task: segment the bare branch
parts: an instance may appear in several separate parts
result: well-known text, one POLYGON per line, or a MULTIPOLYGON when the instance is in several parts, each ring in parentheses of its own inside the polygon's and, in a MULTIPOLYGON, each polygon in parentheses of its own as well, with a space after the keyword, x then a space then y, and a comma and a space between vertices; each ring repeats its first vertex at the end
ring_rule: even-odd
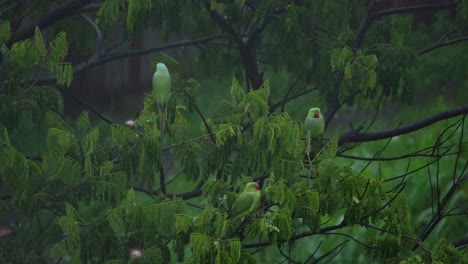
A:
POLYGON ((104 43, 103 35, 100 28, 99 27, 90 17, 84 14, 81 14, 81 17, 92 26, 96 33, 96 48, 95 52, 91 58, 92 60, 97 59, 100 57, 103 47, 103 41, 104 43))
POLYGON ((87 108, 93 113, 97 116, 104 121, 109 124, 113 124, 113 121, 103 115, 92 106, 76 96, 69 92, 69 90, 63 89, 58 85, 55 85, 54 87, 65 95, 70 96, 70 97, 86 107, 87 108))
POLYGON ((436 159, 427 163, 426 164, 419 167, 411 171, 407 172, 403 173, 405 174, 400 175, 390 178, 383 180, 384 183, 387 182, 393 181, 399 179, 404 178, 409 175, 414 173, 425 168, 426 168, 432 164, 437 162, 438 159, 440 159, 440 158, 436 158, 436 159))
MULTIPOLYGON (((314 235, 316 235, 331 231, 340 229, 346 226, 346 224, 343 220, 340 224, 323 228, 317 233, 318 232, 313 232, 311 231, 305 232, 298 234, 295 235, 290 238, 290 241, 314 235)), ((263 246, 267 246, 271 245, 271 241, 263 241, 265 242, 261 242, 248 244, 243 245, 243 248, 254 248, 263 246)))
POLYGON ((437 49, 459 43, 460 42, 466 41, 468 40, 468 36, 464 36, 462 37, 461 37, 447 41, 442 42, 438 42, 438 43, 428 47, 422 49, 418 51, 418 55, 423 55, 437 49))
MULTIPOLYGON (((187 46, 193 45, 210 41, 215 39, 226 38, 226 35, 216 35, 212 36, 206 37, 190 40, 184 40, 171 43, 151 48, 138 50, 134 50, 123 52, 106 53, 104 52, 100 54, 99 58, 95 57, 89 60, 74 67, 73 74, 75 75, 89 68, 111 61, 126 58, 128 57, 145 55, 150 53, 187 46)), ((58 76, 54 75, 38 79, 39 83, 55 81, 58 76)))
POLYGON ((277 108, 280 106, 284 105, 286 103, 299 97, 312 92, 318 89, 315 88, 313 89, 307 90, 296 94, 290 97, 284 99, 274 104, 270 107, 270 112, 272 112, 277 108))
POLYGON ((406 183, 404 181, 402 185, 401 183, 401 187, 393 197, 387 201, 384 205, 372 212, 365 216, 360 219, 363 220, 373 215, 374 215, 383 210, 393 202, 400 194, 404 189, 406 187, 406 183))
POLYGON ((367 249, 371 249, 375 247, 368 245, 361 241, 360 241, 357 239, 348 234, 337 232, 324 232, 326 233, 322 233, 322 235, 337 235, 344 236, 350 239, 367 248, 367 249))
POLYGON ((310 256, 304 263, 309 263, 309 262, 312 258, 317 252, 320 248, 323 242, 322 240, 321 240, 318 245, 314 251, 310 256))
POLYGON ((352 132, 345 134, 340 137, 338 145, 340 146, 346 143, 351 142, 365 142, 379 140, 401 135, 416 131, 423 128, 440 121, 461 115, 468 115, 468 105, 464 105, 457 108, 438 113, 416 122, 394 129, 386 130, 378 132, 370 133, 364 133, 352 132))
POLYGON ((387 230, 382 228, 365 223, 359 223, 363 226, 380 231, 386 233, 400 236, 403 238, 408 239, 415 242, 417 244, 424 250, 430 254, 432 253, 429 249, 424 246, 421 241, 420 241, 416 238, 403 234, 397 234, 392 231, 387 230))
POLYGON ((209 134, 210 138, 214 144, 216 144, 216 140, 213 133, 204 116, 199 108, 195 103, 194 105, 195 109, 199 115, 203 122, 208 134, 209 134))
MULTIPOLYGON (((343 154, 339 154, 336 156, 340 157, 350 159, 366 161, 393 161, 398 160, 415 157, 428 158, 438 158, 442 157, 439 155, 428 153, 421 153, 421 151, 415 151, 417 152, 401 155, 402 156, 386 157, 364 157, 352 155, 343 154)), ((451 153, 447 153, 443 156, 445 156, 457 155, 457 152, 449 152, 451 153)), ((462 151, 463 154, 467 151, 462 151)), ((447 148, 449 147, 445 147, 443 148, 447 148)))
POLYGON ((373 19, 379 18, 384 16, 396 14, 409 13, 417 11, 432 10, 441 10, 445 9, 456 8, 457 4, 456 1, 449 1, 449 2, 438 4, 421 5, 402 7, 396 8, 392 8, 377 12, 373 13, 372 16, 373 19))
MULTIPOLYGON (((437 209, 436 213, 435 213, 425 226, 424 230, 419 234, 417 241, 424 241, 430 234, 438 224, 446 215, 443 214, 445 207, 449 201, 453 196, 455 192, 463 183, 462 178, 463 180, 463 176, 460 176, 457 181, 453 184, 445 195, 442 201, 438 202, 437 209)), ((420 245, 421 244, 415 243, 414 247, 413 245, 413 250, 417 249, 420 245)))
POLYGON ((344 248, 345 244, 349 242, 349 240, 345 240, 339 244, 323 255, 317 258, 314 262, 317 263, 324 259, 330 255, 336 250, 338 250, 335 255, 328 261, 330 261, 337 256, 338 253, 344 248))

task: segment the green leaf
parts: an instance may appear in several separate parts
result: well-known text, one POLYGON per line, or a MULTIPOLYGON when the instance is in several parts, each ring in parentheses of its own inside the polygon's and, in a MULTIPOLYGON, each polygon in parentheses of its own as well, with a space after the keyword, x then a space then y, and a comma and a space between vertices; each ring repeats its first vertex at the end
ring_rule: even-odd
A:
POLYGON ((46 56, 47 52, 42 36, 41 32, 38 26, 37 25, 35 29, 34 40, 34 44, 36 51, 37 52, 39 53, 41 58, 43 58, 46 56))
POLYGON ((56 258, 64 257, 68 255, 72 256, 78 248, 80 244, 80 231, 77 219, 78 213, 76 209, 72 206, 70 204, 66 204, 66 216, 59 217, 58 223, 66 235, 65 239, 57 243, 52 247, 51 251, 51 255, 56 258))
POLYGON ((86 131, 89 126, 89 116, 87 112, 85 111, 79 115, 79 116, 76 122, 77 128, 78 126, 79 131, 84 132, 86 131))
POLYGON ((11 29, 10 27, 10 23, 7 19, 6 21, 3 21, 0 25, 0 46, 2 46, 10 37, 10 33, 11 29))
POLYGON ((245 94, 242 88, 236 78, 233 78, 232 80, 231 91, 230 89, 231 99, 233 104, 238 104, 242 101, 245 96, 245 94))
POLYGON ((168 263, 169 261, 164 259, 161 249, 160 247, 155 246, 150 248, 149 248, 144 251, 144 260, 148 262, 146 263, 168 263))
POLYGON ((113 22, 117 19, 121 11, 124 7, 126 3, 126 0, 106 0, 108 1, 104 1, 97 12, 97 16, 96 21, 97 24, 106 24, 108 25, 113 22))
POLYGON ((52 72, 58 63, 62 62, 65 57, 68 53, 68 46, 65 32, 60 32, 60 33, 56 35, 54 39, 50 42, 49 47, 49 70, 52 72))
POLYGON ((230 240, 229 241, 229 255, 233 263, 237 263, 240 259, 241 255, 241 251, 242 247, 241 243, 239 239, 232 239, 230 240))
POLYGON ((192 217, 185 215, 177 215, 176 218, 175 224, 176 232, 179 233, 187 233, 191 225, 193 220, 192 217))
POLYGON ((129 127, 117 124, 112 124, 111 127, 111 131, 112 137, 116 144, 120 145, 121 146, 126 145, 132 141, 135 137, 135 132, 130 128, 129 127))
POLYGON ((52 127, 50 128, 55 128, 69 132, 73 131, 69 125, 56 113, 49 111, 46 114, 46 122, 47 126, 52 127))
POLYGON ((66 153, 71 147, 74 141, 74 138, 72 134, 71 134, 67 131, 56 128, 50 128, 47 133, 47 143, 49 151, 49 152, 53 152, 58 151, 62 153, 66 153))
POLYGON ((83 148, 85 155, 89 155, 93 153, 96 149, 98 145, 99 135, 99 129, 97 128, 92 128, 83 138, 83 148))
POLYGON ((118 209, 113 209, 107 214, 106 219, 108 222, 115 236, 119 238, 123 238, 126 234, 127 229, 127 225, 124 221, 123 219, 124 215, 122 210, 118 209))
POLYGON ((347 46, 346 46, 341 49, 334 49, 331 56, 330 61, 330 65, 332 69, 332 71, 338 71, 342 69, 347 65, 351 58, 352 58, 353 54, 352 49, 347 46))

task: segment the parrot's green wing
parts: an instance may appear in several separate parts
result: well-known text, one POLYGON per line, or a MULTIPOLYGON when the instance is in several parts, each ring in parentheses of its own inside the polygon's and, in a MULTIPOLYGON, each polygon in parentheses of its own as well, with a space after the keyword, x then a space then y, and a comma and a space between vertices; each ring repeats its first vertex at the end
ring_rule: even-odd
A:
POLYGON ((254 206, 256 198, 254 193, 250 192, 242 192, 237 198, 232 207, 230 216, 232 217, 230 218, 237 217, 242 217, 246 215, 250 212, 252 207, 254 206))
POLYGON ((163 104, 167 102, 170 94, 171 84, 171 78, 167 68, 163 63, 158 63, 157 65, 157 69, 153 76, 152 82, 153 90, 153 95, 155 96, 158 103, 163 103, 163 104))
POLYGON ((319 137, 323 134, 324 130, 324 122, 323 117, 319 118, 312 118, 308 116, 305 120, 305 127, 309 132, 310 134, 310 138, 315 138, 319 137))

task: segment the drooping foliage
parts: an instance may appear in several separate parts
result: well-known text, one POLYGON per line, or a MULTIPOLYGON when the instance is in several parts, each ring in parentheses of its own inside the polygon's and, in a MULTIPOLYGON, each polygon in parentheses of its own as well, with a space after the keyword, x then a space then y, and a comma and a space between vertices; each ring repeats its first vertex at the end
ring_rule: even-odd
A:
POLYGON ((15 128, 23 117, 37 124, 48 110, 51 110, 59 113, 63 111, 63 101, 60 92, 52 86, 39 86, 35 85, 35 79, 39 77, 39 74, 57 74, 57 84, 69 86, 72 80, 72 68, 70 63, 63 62, 68 50, 68 46, 65 32, 60 32, 46 47, 40 30, 36 27, 34 38, 14 43, 9 48, 3 44, 10 38, 11 27, 9 21, 5 21, 0 26, 0 41, 2 58, 8 74, 2 85, 2 92, 0 95, 0 117, 8 128, 15 128))

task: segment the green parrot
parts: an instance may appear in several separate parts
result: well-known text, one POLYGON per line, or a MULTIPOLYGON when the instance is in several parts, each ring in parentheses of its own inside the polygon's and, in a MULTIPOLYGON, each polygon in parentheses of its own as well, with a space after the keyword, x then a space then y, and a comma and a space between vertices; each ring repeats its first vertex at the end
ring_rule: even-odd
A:
POLYGON ((156 101, 161 104, 166 104, 169 98, 171 87, 171 77, 169 72, 165 64, 163 63, 157 63, 156 67, 156 71, 153 76, 152 83, 153 91, 152 91, 154 96, 156 97, 156 101))
POLYGON ((260 189, 259 185, 255 182, 250 182, 246 184, 244 191, 239 194, 232 206, 229 217, 234 220, 234 219, 238 219, 246 216, 258 208, 260 204, 260 193, 259 189, 260 189))
POLYGON ((319 153, 321 146, 321 138, 324 132, 325 124, 323 115, 321 113, 319 108, 311 108, 306 116, 304 126, 306 130, 307 131, 305 132, 310 134, 310 138, 312 141, 312 148, 314 152, 314 155, 317 155, 319 153))

